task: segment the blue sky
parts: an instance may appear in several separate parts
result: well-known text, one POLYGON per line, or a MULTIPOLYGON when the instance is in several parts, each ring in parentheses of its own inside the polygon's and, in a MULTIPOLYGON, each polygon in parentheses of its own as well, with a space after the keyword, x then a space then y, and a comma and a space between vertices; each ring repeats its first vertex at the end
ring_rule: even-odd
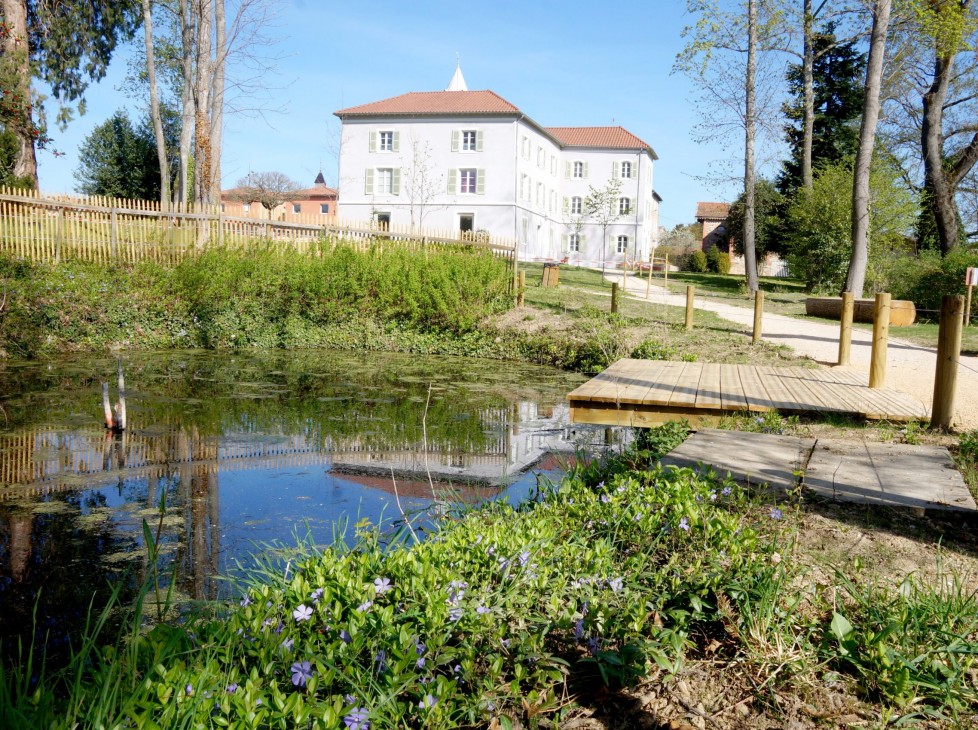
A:
MULTIPOLYGON (((250 170, 278 170, 301 182, 311 182, 321 168, 328 182, 336 183, 338 122, 332 113, 339 109, 408 92, 444 89, 453 74, 457 52, 469 89, 492 89, 543 126, 621 125, 653 146, 660 158, 655 167, 655 188, 663 198, 660 223, 666 227, 693 220, 697 200, 729 200, 737 194, 733 187, 720 187, 700 179, 716 160, 741 155, 737 146, 720 141, 704 144, 694 142, 689 131, 697 121, 691 102, 693 90, 681 74, 671 74, 674 58, 682 46, 681 29, 692 21, 679 0, 634 2, 623 0, 608 7, 595 2, 511 2, 392 2, 328 3, 311 0, 282 0, 271 34, 280 38, 278 67, 269 112, 258 118, 232 115, 226 118, 223 159, 223 187, 230 187, 250 170)), ((88 111, 63 131, 51 129, 60 158, 41 151, 39 158, 42 191, 72 192, 79 144, 93 128, 124 105, 138 118, 140 104, 118 90, 126 67, 123 51, 113 63, 107 77, 87 93, 88 111)))

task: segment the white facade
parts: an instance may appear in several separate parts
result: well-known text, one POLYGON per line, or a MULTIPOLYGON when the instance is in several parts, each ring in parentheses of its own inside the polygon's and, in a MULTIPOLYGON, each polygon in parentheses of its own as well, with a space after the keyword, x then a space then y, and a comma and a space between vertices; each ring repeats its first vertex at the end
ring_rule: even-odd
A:
POLYGON ((344 219, 427 229, 484 231, 518 240, 521 260, 566 260, 587 265, 616 264, 625 260, 647 260, 658 233, 658 198, 653 189, 654 150, 621 128, 543 128, 491 92, 448 91, 413 94, 336 112, 342 121, 339 173, 339 193, 344 219), (613 178, 621 181, 620 202, 614 209, 626 211, 605 226, 599 224, 602 214, 584 215, 589 190, 605 188, 613 178))

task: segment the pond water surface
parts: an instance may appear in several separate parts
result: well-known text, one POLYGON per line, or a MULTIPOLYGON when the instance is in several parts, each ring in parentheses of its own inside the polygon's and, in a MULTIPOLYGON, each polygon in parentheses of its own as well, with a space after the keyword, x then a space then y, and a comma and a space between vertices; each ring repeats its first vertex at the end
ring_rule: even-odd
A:
POLYGON ((100 357, 50 362, 0 363, 0 640, 24 635, 36 609, 35 638, 55 649, 82 624, 91 604, 98 608, 113 587, 130 596, 148 573, 142 523, 160 531, 161 573, 174 575, 178 599, 214 599, 230 590, 221 576, 270 544, 295 545, 298 538, 324 545, 334 540, 338 529, 366 517, 375 523, 400 521, 403 511, 421 522, 430 506, 502 498, 520 500, 530 493, 540 473, 555 478, 576 447, 604 440, 604 431, 569 426, 565 396, 583 377, 549 368, 466 359, 313 351, 223 353, 191 351, 123 355, 129 428, 121 435, 111 435, 102 425, 101 382, 110 381, 114 401, 116 358, 100 357))

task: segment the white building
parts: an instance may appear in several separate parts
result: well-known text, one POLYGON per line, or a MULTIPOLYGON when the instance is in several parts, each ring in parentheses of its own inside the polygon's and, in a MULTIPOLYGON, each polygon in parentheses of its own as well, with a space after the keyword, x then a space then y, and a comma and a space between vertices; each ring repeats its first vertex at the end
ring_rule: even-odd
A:
POLYGON ((339 194, 344 219, 389 225, 479 232, 518 239, 522 260, 564 260, 585 264, 618 263, 626 260, 647 260, 658 234, 658 197, 653 188, 653 162, 658 158, 651 146, 621 127, 543 127, 492 91, 468 91, 458 68, 447 91, 415 92, 334 112, 342 124, 339 169, 339 194), (610 185, 620 186, 607 208, 589 213, 586 200, 591 190, 608 190, 610 185))

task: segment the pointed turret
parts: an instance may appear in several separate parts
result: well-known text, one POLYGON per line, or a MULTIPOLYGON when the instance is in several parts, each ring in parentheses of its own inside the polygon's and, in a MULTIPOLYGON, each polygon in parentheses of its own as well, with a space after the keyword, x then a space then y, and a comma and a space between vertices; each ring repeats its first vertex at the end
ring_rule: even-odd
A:
POLYGON ((447 88, 444 90, 449 91, 468 91, 467 86, 461 71, 459 62, 457 62, 456 69, 447 88))

